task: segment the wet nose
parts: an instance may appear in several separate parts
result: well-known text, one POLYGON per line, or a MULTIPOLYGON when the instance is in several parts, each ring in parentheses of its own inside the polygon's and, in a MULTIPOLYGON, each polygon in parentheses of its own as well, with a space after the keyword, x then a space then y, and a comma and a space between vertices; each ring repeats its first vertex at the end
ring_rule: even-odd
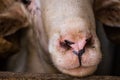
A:
MULTIPOLYGON (((73 48, 70 46, 76 43, 73 42, 68 40, 65 40, 59 44, 64 48, 67 49, 67 50, 73 48)), ((77 51, 73 50, 73 53, 78 56, 78 59, 81 66, 81 59, 82 55, 85 51, 85 47, 83 47, 83 49, 77 51)))
POLYGON ((73 50, 73 54, 77 55, 78 57, 78 59, 81 66, 81 62, 82 56, 85 52, 85 47, 87 47, 91 45, 92 45, 91 42, 91 38, 87 38, 89 39, 86 39, 86 43, 84 44, 83 48, 77 51, 75 50, 73 50))
POLYGON ((81 62, 82 56, 85 52, 85 48, 91 45, 91 38, 89 38, 87 39, 82 41, 78 43, 70 41, 71 40, 65 40, 61 42, 60 43, 61 47, 67 50, 72 50, 73 54, 75 54, 78 58, 80 66, 81 66, 82 63, 81 62), (79 43, 80 43, 80 44, 79 45, 79 43))
POLYGON ((85 48, 82 49, 78 51, 73 50, 73 53, 78 56, 78 59, 81 66, 81 62, 82 54, 85 53, 85 48))

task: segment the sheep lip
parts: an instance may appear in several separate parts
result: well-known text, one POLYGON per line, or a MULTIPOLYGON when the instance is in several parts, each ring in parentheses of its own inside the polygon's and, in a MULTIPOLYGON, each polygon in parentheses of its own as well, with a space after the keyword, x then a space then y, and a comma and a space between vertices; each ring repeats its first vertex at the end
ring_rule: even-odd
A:
POLYGON ((88 66, 84 66, 80 65, 82 66, 79 65, 79 66, 71 68, 63 68, 61 69, 68 70, 73 70, 81 68, 87 68, 96 66, 98 65, 88 66))

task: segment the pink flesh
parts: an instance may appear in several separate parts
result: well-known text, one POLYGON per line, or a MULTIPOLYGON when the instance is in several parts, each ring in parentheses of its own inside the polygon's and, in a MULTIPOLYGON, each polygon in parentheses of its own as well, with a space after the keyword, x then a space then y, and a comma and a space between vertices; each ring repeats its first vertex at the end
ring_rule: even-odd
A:
POLYGON ((79 41, 72 45, 71 46, 73 50, 78 52, 78 51, 83 49, 86 43, 86 39, 82 39, 84 40, 79 41))

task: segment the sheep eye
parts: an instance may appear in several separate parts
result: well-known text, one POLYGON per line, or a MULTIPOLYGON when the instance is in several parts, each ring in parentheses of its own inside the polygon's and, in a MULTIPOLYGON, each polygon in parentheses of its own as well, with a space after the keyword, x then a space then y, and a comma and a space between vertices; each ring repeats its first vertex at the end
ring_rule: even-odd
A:
POLYGON ((24 3, 25 5, 29 5, 31 2, 31 0, 21 0, 23 4, 24 3))

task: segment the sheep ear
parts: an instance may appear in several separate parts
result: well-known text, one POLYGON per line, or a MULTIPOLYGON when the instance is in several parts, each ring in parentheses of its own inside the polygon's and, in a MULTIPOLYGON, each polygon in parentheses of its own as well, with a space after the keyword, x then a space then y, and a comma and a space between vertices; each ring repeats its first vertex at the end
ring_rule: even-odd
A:
POLYGON ((29 23, 30 23, 28 19, 28 17, 26 13, 27 13, 25 9, 24 10, 24 6, 20 5, 22 4, 16 3, 14 4, 12 5, 14 6, 12 6, 5 12, 0 13, 0 36, 7 36, 12 34, 16 32, 20 29, 27 27, 28 27, 29 23))
POLYGON ((95 0, 94 5, 94 10, 96 18, 104 24, 112 27, 117 26, 115 27, 120 27, 120 0, 95 0))

